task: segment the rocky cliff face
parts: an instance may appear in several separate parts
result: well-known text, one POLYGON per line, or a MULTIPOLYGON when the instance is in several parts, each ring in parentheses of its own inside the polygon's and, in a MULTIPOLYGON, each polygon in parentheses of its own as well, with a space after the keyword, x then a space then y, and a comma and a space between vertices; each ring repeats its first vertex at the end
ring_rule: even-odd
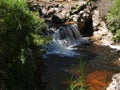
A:
POLYGON ((33 0, 27 3, 29 4, 30 10, 34 11, 38 11, 41 18, 44 18, 48 24, 49 28, 49 29, 46 30, 51 30, 51 28, 56 28, 55 31, 58 27, 59 29, 59 26, 69 24, 77 24, 80 32, 83 36, 88 37, 88 36, 92 36, 91 39, 95 42, 101 44, 112 44, 112 34, 108 29, 105 22, 104 22, 102 18, 106 15, 109 10, 109 9, 111 5, 111 0, 108 2, 102 2, 105 0, 94 0, 94 2, 90 2, 90 0, 33 0))
POLYGON ((93 12, 93 26, 94 32, 93 37, 94 41, 100 44, 109 44, 107 45, 112 44, 114 43, 112 40, 113 35, 112 34, 109 30, 105 21, 106 16, 110 10, 110 8, 112 4, 112 0, 95 0, 97 1, 92 4, 97 6, 97 10, 96 8, 93 12))
POLYGON ((72 21, 72 25, 74 22, 74 24, 78 24, 79 30, 83 36, 89 36, 93 34, 92 19, 92 12, 91 14, 93 7, 92 9, 91 2, 88 0, 70 0, 72 1, 66 0, 45 0, 47 1, 41 0, 37 0, 39 1, 35 1, 29 2, 30 11, 31 10, 35 11, 39 11, 39 13, 40 17, 45 18, 46 21, 49 21, 49 23, 48 23, 50 27, 54 27, 54 25, 58 24, 59 26, 62 22, 62 24, 70 24, 72 21))

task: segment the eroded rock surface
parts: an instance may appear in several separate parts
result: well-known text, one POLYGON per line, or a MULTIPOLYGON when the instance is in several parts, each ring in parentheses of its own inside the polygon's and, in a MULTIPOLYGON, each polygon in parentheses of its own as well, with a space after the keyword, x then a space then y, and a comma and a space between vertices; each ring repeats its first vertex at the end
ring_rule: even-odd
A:
MULTIPOLYGON (((48 18, 52 19, 53 21, 53 22, 60 19, 60 20, 71 19, 74 21, 76 21, 78 20, 74 18, 78 18, 78 15, 82 8, 83 10, 85 5, 86 6, 88 3, 88 1, 70 1, 72 2, 65 0, 38 0, 36 3, 35 0, 33 4, 33 2, 29 2, 30 6, 30 7, 34 7, 37 6, 37 8, 36 8, 39 12, 41 17, 48 18), (54 18, 55 17, 57 18, 54 18)), ((59 23, 62 21, 57 22, 59 23)))
POLYGON ((115 73, 112 77, 112 81, 107 88, 107 90, 120 90, 120 73, 116 74, 115 73))
POLYGON ((53 32, 55 31, 62 25, 77 24, 78 26, 78 28, 80 32, 83 36, 92 36, 93 34, 93 28, 92 13, 91 14, 93 7, 91 6, 91 2, 88 0, 77 0, 73 1, 75 0, 69 1, 65 0, 59 1, 54 0, 53 2, 53 0, 49 1, 50 0, 44 1, 45 0, 40 0, 36 1, 35 0, 28 2, 28 4, 30 8, 30 10, 34 11, 38 11, 40 16, 41 17, 45 19, 47 24, 48 24, 49 28, 48 27, 47 31, 51 31, 51 28, 54 28, 53 32))
POLYGON ((112 44, 113 43, 112 39, 113 35, 112 34, 108 29, 106 23, 101 19, 100 14, 98 10, 95 10, 93 14, 93 27, 94 31, 93 38, 95 42, 102 44, 112 44))
MULTIPOLYGON (((92 40, 96 42, 96 43, 103 44, 113 44, 112 37, 113 37, 111 32, 108 29, 106 24, 103 20, 103 15, 101 18, 101 13, 102 11, 104 15, 108 12, 111 5, 111 0, 108 2, 110 3, 106 3, 107 5, 108 6, 103 5, 103 7, 100 4, 104 2, 101 0, 95 0, 95 2, 93 3, 89 2, 89 0, 33 0, 29 2, 28 3, 28 4, 31 10, 36 11, 36 10, 40 12, 39 13, 40 17, 45 18, 45 19, 48 24, 49 28, 54 28, 53 32, 58 29, 61 25, 61 23, 70 24, 69 22, 72 22, 77 24, 80 32, 83 36, 92 36, 92 40), (106 11, 103 12, 103 8, 107 8, 106 11), (56 25, 57 24, 59 25, 56 25)), ((51 29, 47 29, 48 31, 50 30, 51 32, 51 29)))

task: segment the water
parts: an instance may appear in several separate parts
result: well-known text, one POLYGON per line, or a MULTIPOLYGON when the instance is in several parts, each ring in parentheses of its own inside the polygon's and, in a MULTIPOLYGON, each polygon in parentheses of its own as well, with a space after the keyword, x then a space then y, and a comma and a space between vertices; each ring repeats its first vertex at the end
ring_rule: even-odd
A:
MULTIPOLYGON (((120 71, 120 67, 118 66, 116 62, 120 57, 119 51, 112 49, 107 46, 91 45, 87 46, 81 45, 83 46, 78 47, 78 52, 82 54, 86 54, 87 61, 85 61, 86 65, 85 66, 85 70, 86 78, 87 78, 89 83, 92 85, 94 84, 94 86, 100 88, 99 85, 100 87, 102 83, 105 84, 105 79, 107 75, 107 74, 112 73, 110 74, 118 73, 120 71), (94 83, 93 84, 94 80, 96 80, 99 82, 94 83), (98 83, 100 82, 101 84, 98 83)), ((45 75, 47 76, 45 76, 48 83, 46 88, 48 88, 45 90, 50 90, 52 89, 48 89, 53 86, 57 89, 54 90, 66 90, 65 87, 66 89, 68 85, 64 84, 64 82, 66 82, 70 80, 72 76, 73 75, 76 74, 79 69, 79 66, 77 62, 79 60, 71 57, 62 57, 59 55, 52 54, 47 58, 43 61, 45 61, 47 65, 45 75), (68 73, 72 71, 72 74, 70 73, 68 73), (52 86, 51 85, 52 83, 52 86)), ((97 90, 104 90, 102 89, 94 89, 97 90)))
MULTIPOLYGON (((101 87, 103 88, 106 83, 105 84, 106 77, 109 73, 113 74, 119 72, 120 70, 119 63, 116 63, 120 57, 119 51, 112 49, 109 46, 89 45, 86 46, 82 44, 90 43, 90 42, 87 37, 82 37, 77 28, 76 25, 65 25, 67 26, 62 26, 55 31, 55 34, 53 34, 53 40, 51 44, 49 45, 45 45, 47 52, 46 56, 49 56, 46 58, 44 58, 44 62, 45 61, 47 65, 45 74, 46 80, 48 84, 46 86, 46 90, 53 90, 51 89, 55 88, 55 90, 66 90, 67 86, 63 83, 71 78, 71 73, 67 72, 73 70, 75 72, 80 69, 72 66, 80 67, 76 64, 77 59, 71 57, 73 57, 80 56, 82 52, 82 54, 86 54, 87 58, 85 69, 86 79, 87 77, 88 82, 92 87, 96 87, 100 89, 94 89, 97 90, 102 90, 101 87), (95 83, 92 81, 96 81, 97 79, 98 83, 95 83), (99 82, 103 84, 102 87, 99 83, 99 82), (102 78, 103 80, 100 79, 102 78)), ((116 48, 116 47, 111 45, 112 48, 116 48)), ((119 48, 119 46, 117 47, 118 48, 119 48)))
POLYGON ((84 37, 84 39, 78 30, 77 26, 76 24, 72 25, 68 25, 62 26, 56 31, 55 32, 53 35, 53 40, 51 44, 49 45, 45 45, 46 51, 47 51, 46 55, 56 54, 65 57, 63 56, 67 57, 65 56, 72 57, 78 56, 81 54, 75 51, 79 48, 76 47, 86 43, 90 43, 87 37, 84 37))

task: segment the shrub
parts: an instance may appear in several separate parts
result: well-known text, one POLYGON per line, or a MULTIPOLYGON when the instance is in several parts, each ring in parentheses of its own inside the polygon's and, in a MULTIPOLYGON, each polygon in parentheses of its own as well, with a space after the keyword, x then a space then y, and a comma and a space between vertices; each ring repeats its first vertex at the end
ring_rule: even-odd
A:
POLYGON ((44 22, 44 20, 40 19, 31 12, 29 10, 26 3, 26 0, 0 0, 0 86, 2 89, 3 90, 30 90, 26 87, 28 87, 31 85, 32 85, 34 77, 34 72, 36 71, 38 63, 40 65, 41 51, 43 51, 41 46, 44 42, 45 39, 41 36, 41 32, 40 30, 47 26, 46 25, 44 22))
POLYGON ((107 21, 109 25, 110 29, 112 32, 114 36, 113 39, 115 42, 120 42, 120 0, 114 0, 111 10, 107 17, 107 21))

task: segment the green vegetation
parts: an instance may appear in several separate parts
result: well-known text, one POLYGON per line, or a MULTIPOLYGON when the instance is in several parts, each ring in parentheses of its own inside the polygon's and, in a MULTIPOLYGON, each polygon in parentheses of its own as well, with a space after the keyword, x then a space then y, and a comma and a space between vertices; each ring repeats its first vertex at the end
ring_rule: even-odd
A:
POLYGON ((39 66, 43 65, 42 61, 40 60, 41 58, 41 56, 44 51, 41 46, 44 42, 46 39, 41 36, 41 32, 40 30, 46 27, 45 21, 41 19, 30 11, 29 10, 26 3, 26 0, 0 0, 0 88, 3 90, 30 90, 32 89, 27 89, 35 83, 33 83, 34 79, 35 72, 37 69, 38 64, 39 66))
POLYGON ((114 0, 114 2, 112 6, 111 10, 107 17, 107 19, 110 29, 113 33, 114 36, 113 39, 116 43, 120 42, 120 0, 114 0))
POLYGON ((77 63, 79 66, 78 70, 79 74, 79 75, 76 80, 73 80, 71 84, 69 86, 67 90, 87 90, 88 88, 87 84, 85 82, 85 71, 84 73, 85 63, 86 59, 83 57, 81 57, 79 61, 77 63))

